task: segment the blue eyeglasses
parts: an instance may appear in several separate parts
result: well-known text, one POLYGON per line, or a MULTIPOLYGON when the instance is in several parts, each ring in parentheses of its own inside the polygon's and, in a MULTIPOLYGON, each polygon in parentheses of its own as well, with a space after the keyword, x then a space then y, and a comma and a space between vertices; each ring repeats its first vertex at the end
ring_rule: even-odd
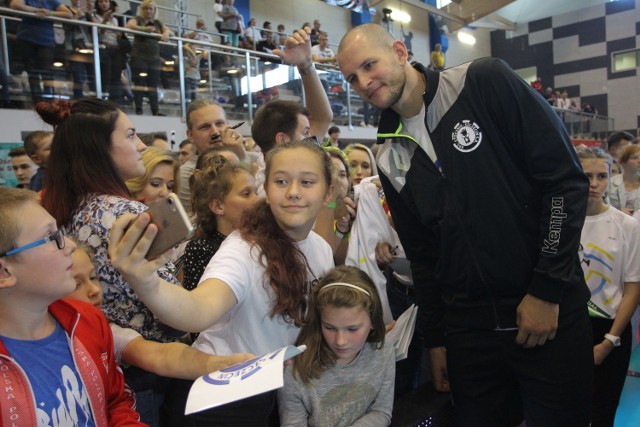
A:
POLYGON ((65 237, 64 233, 60 228, 58 230, 50 234, 46 237, 28 244, 0 254, 0 258, 3 257, 10 256, 23 251, 42 245, 49 242, 54 241, 58 249, 61 250, 65 247, 65 237))

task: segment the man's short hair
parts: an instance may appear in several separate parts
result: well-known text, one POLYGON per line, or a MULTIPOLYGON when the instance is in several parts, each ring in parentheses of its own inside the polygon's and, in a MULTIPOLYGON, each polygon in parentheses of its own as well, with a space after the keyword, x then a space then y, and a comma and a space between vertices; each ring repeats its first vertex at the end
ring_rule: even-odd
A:
POLYGON ((607 148, 609 151, 618 146, 624 140, 631 141, 629 142, 633 143, 635 139, 629 132, 619 131, 621 132, 615 132, 608 137, 607 142, 607 148))
POLYGON ((192 142, 188 139, 185 139, 181 141, 179 145, 179 148, 182 148, 187 145, 191 143, 192 142))
POLYGON ((329 136, 330 135, 337 132, 338 133, 340 133, 340 131, 339 127, 335 126, 331 126, 328 131, 329 136))
POLYGON ((191 115, 194 112, 198 110, 206 107, 210 105, 221 105, 214 101, 204 98, 199 98, 189 103, 186 114, 186 124, 188 129, 191 130, 192 126, 191 115))
POLYGON ((28 155, 24 147, 15 147, 9 151, 8 156, 12 158, 21 156, 28 155))
POLYGON ((47 137, 53 136, 53 132, 45 131, 36 131, 29 133, 25 139, 24 143, 24 147, 27 153, 30 157, 33 156, 38 148, 38 144, 47 137))
POLYGON ((266 103, 257 110, 251 129, 252 137, 264 154, 274 147, 276 135, 280 132, 284 133, 293 139, 298 125, 298 115, 301 114, 309 117, 310 113, 305 107, 295 101, 283 100, 274 100, 266 103))

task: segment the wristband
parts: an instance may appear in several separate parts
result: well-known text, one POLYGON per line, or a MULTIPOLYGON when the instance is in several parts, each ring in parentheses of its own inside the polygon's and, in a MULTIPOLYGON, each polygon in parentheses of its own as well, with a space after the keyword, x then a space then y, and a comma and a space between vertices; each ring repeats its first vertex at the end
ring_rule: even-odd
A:
POLYGON ((604 336, 604 338, 612 343, 614 347, 619 347, 621 344, 621 338, 617 336, 611 335, 613 334, 606 333, 604 336))
POLYGON ((302 69, 299 67, 298 66, 298 71, 301 76, 307 75, 310 74, 315 74, 316 72, 315 64, 313 63, 311 63, 311 64, 309 67, 302 69))
POLYGON ((333 200, 329 202, 326 206, 326 208, 334 209, 336 208, 336 204, 335 200, 333 200))
POLYGON ((337 222, 338 221, 334 220, 334 232, 336 236, 342 239, 348 239, 350 236, 351 226, 348 228, 350 229, 345 232, 341 232, 337 227, 337 222))
POLYGON ((48 14, 49 12, 49 16, 53 16, 54 14, 54 12, 50 10, 49 10, 48 14))
POLYGON ((335 234, 336 236, 342 239, 349 239, 350 235, 350 231, 345 233, 340 232, 336 227, 335 234))

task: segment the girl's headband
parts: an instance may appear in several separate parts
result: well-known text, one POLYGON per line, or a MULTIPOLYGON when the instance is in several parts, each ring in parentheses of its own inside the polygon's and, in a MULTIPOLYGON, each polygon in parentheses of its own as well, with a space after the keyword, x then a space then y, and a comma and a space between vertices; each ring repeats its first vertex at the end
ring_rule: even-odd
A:
POLYGON ((321 292, 325 289, 331 287, 342 286, 347 287, 358 290, 359 291, 367 295, 368 296, 370 296, 369 292, 362 288, 348 283, 342 282, 334 282, 321 287, 323 288, 319 291, 321 292))

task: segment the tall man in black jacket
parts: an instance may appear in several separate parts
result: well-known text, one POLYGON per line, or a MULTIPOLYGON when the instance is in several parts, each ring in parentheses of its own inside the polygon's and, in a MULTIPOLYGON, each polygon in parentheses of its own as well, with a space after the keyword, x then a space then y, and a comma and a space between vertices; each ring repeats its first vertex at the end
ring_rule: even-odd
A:
POLYGON ((383 109, 378 132, 378 169, 392 217, 411 264, 425 341, 430 355, 435 387, 442 392, 451 389, 459 426, 515 426, 525 418, 528 426, 585 426, 589 424, 593 357, 587 307, 589 292, 584 281, 577 254, 587 203, 588 183, 560 120, 545 101, 500 60, 485 58, 437 73, 408 63, 406 47, 378 25, 368 24, 351 29, 339 43, 338 62, 343 75, 363 100, 383 109))

